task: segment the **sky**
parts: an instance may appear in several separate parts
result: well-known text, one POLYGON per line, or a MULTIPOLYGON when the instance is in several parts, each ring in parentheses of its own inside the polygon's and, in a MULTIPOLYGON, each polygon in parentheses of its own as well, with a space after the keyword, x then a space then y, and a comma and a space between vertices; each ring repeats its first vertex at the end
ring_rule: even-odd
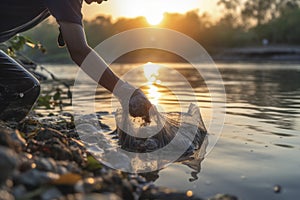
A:
POLYGON ((114 19, 122 17, 126 17, 131 18, 139 16, 144 16, 151 20, 151 18, 154 20, 162 16, 164 12, 168 12, 173 13, 175 12, 180 13, 186 13, 187 11, 199 9, 199 13, 206 11, 214 15, 219 11, 216 7, 216 2, 219 0, 108 0, 99 5, 95 3, 90 5, 84 4, 83 8, 84 18, 88 20, 93 18, 98 15, 110 15, 114 19))

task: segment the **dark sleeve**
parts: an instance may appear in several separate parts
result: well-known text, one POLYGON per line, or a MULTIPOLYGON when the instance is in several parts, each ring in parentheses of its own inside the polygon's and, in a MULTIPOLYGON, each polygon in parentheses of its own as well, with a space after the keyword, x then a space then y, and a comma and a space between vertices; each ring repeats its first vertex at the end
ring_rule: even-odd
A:
POLYGON ((82 14, 81 10, 82 6, 82 0, 44 0, 46 6, 51 14, 52 15, 56 18, 57 21, 61 21, 74 23, 82 25, 82 14))

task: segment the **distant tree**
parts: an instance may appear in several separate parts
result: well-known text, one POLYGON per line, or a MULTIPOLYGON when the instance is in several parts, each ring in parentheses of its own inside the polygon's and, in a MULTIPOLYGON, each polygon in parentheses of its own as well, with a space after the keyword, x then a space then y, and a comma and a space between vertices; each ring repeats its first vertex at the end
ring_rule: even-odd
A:
POLYGON ((239 18, 240 16, 241 4, 240 0, 219 0, 217 3, 217 5, 223 7, 223 15, 221 19, 222 23, 225 23, 229 26, 233 26, 231 27, 237 26, 240 22, 239 18))
POLYGON ((88 21, 84 21, 85 31, 88 37, 87 37, 89 44, 93 47, 97 45, 104 40, 111 36, 113 30, 113 24, 110 16, 98 16, 93 19, 94 20, 88 21))
POLYGON ((251 24, 249 25, 251 26, 255 26, 255 25, 259 26, 272 20, 280 16, 284 13, 290 10, 299 8, 300 2, 300 0, 247 0, 244 4, 244 6, 241 13, 244 20, 251 24))
POLYGON ((270 20, 272 17, 272 12, 274 12, 273 8, 274 8, 272 4, 275 0, 247 0, 244 5, 244 7, 242 11, 242 15, 243 19, 253 25, 258 25, 258 26, 263 24, 270 20))

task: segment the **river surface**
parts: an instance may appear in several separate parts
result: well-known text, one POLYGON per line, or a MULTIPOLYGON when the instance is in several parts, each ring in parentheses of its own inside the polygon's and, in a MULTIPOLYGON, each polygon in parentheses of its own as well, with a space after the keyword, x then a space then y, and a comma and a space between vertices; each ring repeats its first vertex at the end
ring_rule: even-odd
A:
MULTIPOLYGON (((156 185, 169 187, 184 191, 191 191, 195 195, 206 198, 219 193, 226 193, 233 194, 242 199, 299 199, 300 190, 300 64, 273 63, 267 64, 239 63, 229 64, 220 63, 216 65, 221 75, 226 92, 226 105, 221 98, 223 92, 217 88, 210 89, 207 82, 221 84, 216 73, 209 73, 213 66, 207 65, 199 66, 208 73, 201 74, 189 64, 164 63, 160 64, 149 63, 147 64, 112 64, 112 68, 117 74, 122 75, 133 69, 138 70, 128 75, 125 79, 135 85, 143 86, 143 90, 152 102, 160 107, 165 112, 186 110, 191 102, 197 104, 201 110, 202 117, 206 126, 210 126, 215 117, 212 117, 214 101, 224 107, 225 122, 216 126, 223 127, 218 141, 200 164, 198 171, 181 163, 174 163, 159 171, 152 179, 156 185), (178 71, 192 87, 192 93, 177 76, 178 71)), ((94 98, 86 95, 86 91, 74 91, 82 94, 82 100, 95 99, 97 111, 103 112, 103 122, 114 129, 115 125, 111 95, 101 87, 97 87, 94 98)), ((60 78, 73 80, 76 76, 77 67, 68 65, 61 65, 57 66, 47 65, 48 69, 60 78)), ((72 113, 72 106, 63 109, 72 113)), ((90 83, 86 82, 86 88, 90 87, 90 83)), ((45 112, 41 107, 40 111, 45 112)))

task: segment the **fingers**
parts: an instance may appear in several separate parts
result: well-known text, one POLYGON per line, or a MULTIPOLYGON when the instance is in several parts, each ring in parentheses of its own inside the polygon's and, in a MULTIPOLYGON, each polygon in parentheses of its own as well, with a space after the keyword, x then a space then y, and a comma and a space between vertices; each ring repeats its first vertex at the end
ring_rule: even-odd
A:
POLYGON ((146 97, 142 91, 138 89, 138 90, 135 91, 131 97, 129 103, 129 114, 134 117, 145 117, 149 118, 149 110, 152 106, 152 105, 148 99, 146 97))

